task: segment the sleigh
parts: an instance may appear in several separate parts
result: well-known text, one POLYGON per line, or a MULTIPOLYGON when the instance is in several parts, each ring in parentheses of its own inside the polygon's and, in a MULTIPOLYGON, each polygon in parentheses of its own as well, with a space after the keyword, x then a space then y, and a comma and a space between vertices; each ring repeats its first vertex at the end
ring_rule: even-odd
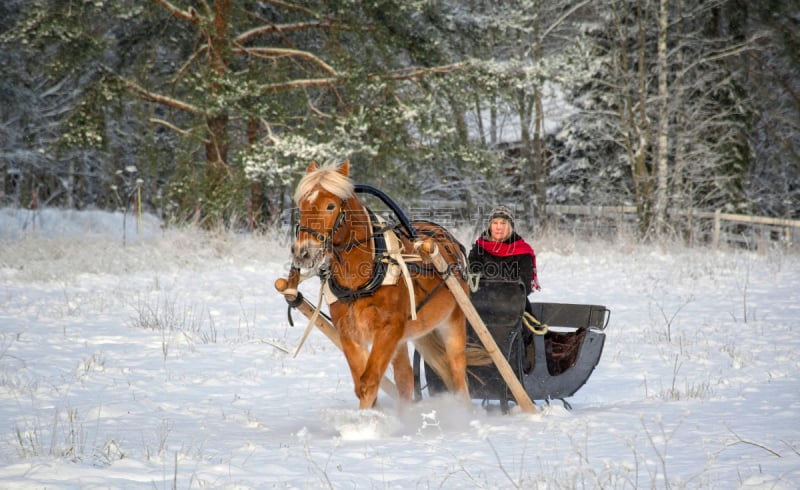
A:
MULTIPOLYGON (((482 281, 479 288, 471 294, 470 300, 527 394, 531 400, 559 400, 568 408, 572 408, 566 399, 576 393, 588 380, 598 363, 602 353, 605 337, 604 331, 611 316, 607 307, 596 305, 553 303, 531 303, 530 315, 525 315, 526 298, 524 286, 519 282, 496 281, 482 281)), ((516 403, 508 384, 493 362, 480 366, 470 366, 468 370, 468 385, 473 399, 481 399, 488 408, 496 401, 503 412, 509 411, 510 403, 516 403)), ((445 391, 444 384, 434 371, 426 364, 419 354, 414 354, 415 394, 419 400, 426 390, 429 396, 445 391)), ((468 342, 474 346, 481 345, 473 325, 468 324, 468 342)))
MULTIPOLYGON (((610 318, 610 312, 605 306, 561 303, 531 303, 531 312, 540 325, 532 330, 524 315, 526 302, 524 286, 519 282, 483 281, 479 288, 471 294, 470 301, 513 371, 514 375, 530 399, 544 401, 559 400, 569 410, 571 406, 566 399, 574 395, 588 380, 600 360, 605 340, 605 330, 610 318)), ((472 398, 481 400, 489 410, 496 405, 506 414, 513 403, 518 403, 496 364, 490 361, 484 365, 468 367, 468 385, 472 398)), ((413 364, 415 383, 415 396, 417 400, 447 391, 441 379, 425 362, 418 352, 414 352, 413 364)), ((338 334, 328 318, 323 315, 316 318, 316 326, 338 346, 338 334)), ((314 305, 300 297, 292 306, 309 318, 313 315, 314 305)), ((468 324, 468 340, 472 348, 483 345, 473 326, 468 324)), ((390 381, 384 377, 381 389, 396 398, 396 391, 390 381)), ((278 287, 279 291, 285 290, 285 282, 278 287)))

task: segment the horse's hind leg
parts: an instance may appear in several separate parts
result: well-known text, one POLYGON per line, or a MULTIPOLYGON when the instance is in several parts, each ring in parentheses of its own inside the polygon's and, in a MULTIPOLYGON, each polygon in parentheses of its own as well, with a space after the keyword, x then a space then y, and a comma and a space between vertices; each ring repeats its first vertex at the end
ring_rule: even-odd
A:
POLYGON ((451 371, 454 391, 466 401, 470 400, 466 376, 466 320, 464 314, 460 308, 456 307, 451 314, 444 327, 439 329, 445 345, 445 353, 446 359, 451 371))
POLYGON ((411 401, 413 395, 414 385, 413 370, 410 363, 407 343, 401 342, 397 347, 394 358, 392 362, 395 383, 401 400, 406 401, 411 401))

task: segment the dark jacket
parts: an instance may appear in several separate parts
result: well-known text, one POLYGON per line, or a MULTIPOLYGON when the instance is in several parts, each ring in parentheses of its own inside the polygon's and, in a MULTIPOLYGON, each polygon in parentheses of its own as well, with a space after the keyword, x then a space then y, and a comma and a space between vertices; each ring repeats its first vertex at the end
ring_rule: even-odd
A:
POLYGON ((516 232, 512 232, 511 236, 503 242, 489 242, 486 234, 479 238, 474 244, 468 255, 470 274, 481 274, 481 279, 519 281, 524 284, 527 296, 534 288, 538 289, 538 279, 536 275, 536 260, 534 250, 516 232))

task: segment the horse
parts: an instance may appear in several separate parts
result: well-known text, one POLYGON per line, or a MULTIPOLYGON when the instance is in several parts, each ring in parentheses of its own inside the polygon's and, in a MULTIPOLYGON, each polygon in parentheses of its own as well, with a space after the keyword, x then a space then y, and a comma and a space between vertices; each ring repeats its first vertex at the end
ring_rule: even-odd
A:
POLYGON ((382 239, 380 226, 354 191, 355 187, 349 176, 350 165, 348 160, 340 165, 311 163, 296 189, 294 197, 299 213, 296 237, 291 249, 293 268, 316 272, 332 292, 336 292, 336 300, 329 304, 330 317, 339 334, 342 348, 351 373, 360 409, 376 408, 379 384, 391 362, 400 400, 411 402, 415 382, 406 344, 411 341, 427 362, 442 378, 448 389, 468 403, 469 397, 466 375, 467 358, 466 349, 467 336, 465 315, 437 272, 431 267, 416 260, 414 234, 434 240, 461 287, 468 293, 464 248, 446 229, 431 222, 418 220, 410 222, 416 233, 396 227, 395 235, 406 263, 407 278, 388 285, 375 281, 388 261, 397 263, 398 258, 376 256, 377 242, 382 239))

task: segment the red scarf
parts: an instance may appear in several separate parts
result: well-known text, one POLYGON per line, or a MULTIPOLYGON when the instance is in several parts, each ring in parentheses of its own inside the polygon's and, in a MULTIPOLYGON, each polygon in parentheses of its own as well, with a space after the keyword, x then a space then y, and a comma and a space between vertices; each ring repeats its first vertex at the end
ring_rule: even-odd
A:
POLYGON ((510 243, 490 241, 483 238, 484 237, 479 237, 476 241, 477 244, 492 255, 499 257, 507 257, 517 255, 528 254, 532 256, 534 267, 536 263, 534 251, 530 245, 522 239, 519 239, 510 243))
POLYGON ((518 255, 530 254, 532 261, 533 272, 531 282, 531 289, 540 290, 538 279, 536 259, 534 251, 530 245, 521 238, 509 243, 505 242, 497 242, 487 240, 480 236, 475 242, 491 255, 499 257, 508 257, 518 255))

